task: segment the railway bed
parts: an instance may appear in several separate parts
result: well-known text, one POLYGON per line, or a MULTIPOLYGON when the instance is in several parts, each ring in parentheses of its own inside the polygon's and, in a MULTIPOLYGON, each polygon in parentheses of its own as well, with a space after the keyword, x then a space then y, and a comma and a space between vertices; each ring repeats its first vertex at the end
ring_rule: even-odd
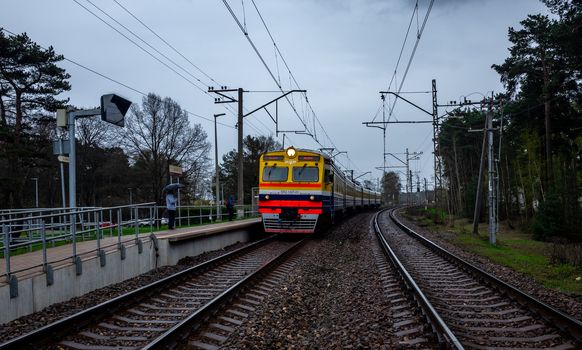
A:
POLYGON ((515 348, 573 349, 581 346, 580 340, 582 323, 544 304, 457 258, 425 239, 419 236, 394 218, 393 213, 380 213, 378 220, 383 236, 395 252, 410 275, 426 296, 431 305, 442 319, 443 323, 460 343, 447 345, 453 348, 481 349, 500 348, 506 349, 515 348))
POLYGON ((299 243, 275 240, 271 237, 249 245, 146 286, 41 328, 0 345, 1 349, 48 348, 93 349, 121 348, 125 349, 144 348, 174 340, 174 332, 188 324, 190 318, 206 306, 211 299, 227 293, 254 273, 297 245, 299 243))
POLYGON ((430 349, 441 347, 461 349, 509 348, 528 349, 541 348, 560 349, 579 348, 580 323, 562 314, 551 316, 537 304, 531 307, 527 298, 520 297, 481 276, 477 277, 455 263, 428 248, 396 224, 386 211, 374 215, 363 213, 345 219, 321 235, 299 242, 287 239, 265 239, 183 271, 177 276, 165 278, 131 293, 121 296, 1 345, 0 349, 47 348, 71 349, 196 348, 208 350, 221 348, 343 348, 347 346, 384 349, 401 348, 430 349))

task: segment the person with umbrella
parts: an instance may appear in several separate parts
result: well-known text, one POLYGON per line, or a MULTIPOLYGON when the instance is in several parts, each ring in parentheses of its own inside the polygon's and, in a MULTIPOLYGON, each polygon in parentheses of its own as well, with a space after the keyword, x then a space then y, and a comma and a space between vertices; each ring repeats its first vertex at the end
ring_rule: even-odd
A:
POLYGON ((229 221, 231 221, 233 220, 234 212, 235 200, 233 196, 231 194, 228 199, 226 205, 228 213, 229 221))
POLYGON ((167 191, 166 198, 166 205, 168 213, 168 229, 172 230, 174 229, 176 209, 177 199, 174 193, 175 189, 180 188, 185 186, 178 184, 169 184, 163 190, 167 191))

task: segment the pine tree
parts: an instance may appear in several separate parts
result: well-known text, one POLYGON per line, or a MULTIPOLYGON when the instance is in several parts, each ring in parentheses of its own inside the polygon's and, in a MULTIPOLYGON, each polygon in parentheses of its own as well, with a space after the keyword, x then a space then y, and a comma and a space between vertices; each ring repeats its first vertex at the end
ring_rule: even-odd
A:
POLYGON ((39 142, 39 136, 33 132, 38 120, 45 116, 47 112, 53 112, 67 103, 68 99, 58 99, 57 96, 71 87, 67 80, 71 76, 56 64, 64 59, 62 55, 57 55, 52 47, 45 50, 29 38, 25 33, 8 37, 0 27, 0 141, 1 183, 0 206, 21 207, 24 185, 28 180, 27 175, 37 162, 35 158, 46 157, 46 153, 42 149, 38 149, 38 145, 46 146, 47 142, 39 142))

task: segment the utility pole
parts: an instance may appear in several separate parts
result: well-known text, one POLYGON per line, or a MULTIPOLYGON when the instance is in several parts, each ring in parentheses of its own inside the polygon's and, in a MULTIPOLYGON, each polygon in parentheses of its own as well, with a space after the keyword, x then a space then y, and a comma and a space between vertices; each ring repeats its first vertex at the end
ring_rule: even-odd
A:
POLYGON ((406 185, 407 201, 407 205, 410 205, 411 189, 411 181, 412 181, 411 177, 412 177, 409 165, 409 152, 407 147, 405 152, 406 156, 406 185), (410 192, 409 190, 410 187, 410 192))
POLYGON ((221 214, 220 191, 219 193, 220 186, 219 173, 218 154, 217 131, 217 117, 226 115, 224 112, 219 114, 214 114, 214 118, 215 146, 215 172, 216 180, 215 178, 216 184, 216 213, 217 217, 216 221, 221 221, 221 214))
POLYGON ((36 176, 35 178, 31 178, 31 180, 35 181, 35 207, 38 208, 39 206, 39 192, 38 183, 38 179, 36 176))
MULTIPOLYGON (((383 133, 383 176, 387 175, 386 174, 386 170, 385 172, 386 166, 386 133, 387 125, 383 124, 383 129, 382 127, 383 133)), ((386 122, 385 117, 385 95, 381 93, 382 105, 383 122, 384 124, 386 122)))
POLYGON ((417 184, 416 199, 417 205, 420 204, 420 179, 417 173, 416 176, 417 180, 417 184))
MULTIPOLYGON (((386 153, 386 149, 385 145, 386 139, 386 129, 388 124, 412 124, 433 123, 433 141, 437 144, 438 126, 438 117, 436 99, 436 82, 433 78, 433 111, 432 113, 426 110, 405 98, 394 92, 388 91, 380 91, 382 102, 383 118, 382 122, 365 122, 361 123, 369 127, 375 127, 383 130, 384 140, 384 164, 383 169, 385 174, 386 164, 386 155, 391 153, 386 153), (432 117, 432 120, 408 121, 386 121, 385 114, 385 94, 391 94, 420 110, 426 114, 432 117), (435 121, 435 115, 436 117, 436 124, 435 121)), ((436 159, 435 161, 435 168, 437 164, 436 159)), ((437 157, 437 153, 435 151, 435 157, 437 157)), ((437 173, 436 167, 435 169, 435 175, 437 173)), ((406 176, 408 180, 408 170, 406 176)), ((407 190, 408 192, 408 185, 407 190)))
POLYGON ((489 201, 489 243, 495 245, 496 243, 497 224, 496 221, 496 210, 495 205, 496 207, 495 183, 494 185, 495 177, 494 165, 493 134, 493 124, 492 126, 493 112, 491 108, 487 113, 487 123, 488 145, 488 172, 489 174, 488 179, 489 201))
POLYGON ((428 195, 427 180, 428 179, 424 178, 424 185, 425 201, 425 205, 428 204, 428 195))
POLYGON ((407 177, 408 183, 410 186, 410 191, 408 191, 408 201, 410 205, 410 202, 414 202, 412 200, 413 193, 412 188, 412 171, 409 170, 407 174, 407 177))
POLYGON ((485 158, 485 152, 487 140, 486 135, 485 129, 487 129, 488 122, 486 119, 485 123, 485 127, 483 131, 483 136, 481 153, 478 180, 476 196, 476 200, 474 212, 473 225, 473 229, 472 233, 476 235, 478 234, 478 229, 479 219, 481 208, 481 203, 482 181, 484 168, 485 158))
POLYGON ((124 117, 131 105, 131 102, 119 96, 113 94, 101 95, 101 107, 89 110, 67 111, 64 109, 57 110, 57 127, 67 127, 69 135, 69 198, 70 220, 70 230, 72 245, 73 261, 76 266, 76 275, 82 274, 82 263, 80 258, 77 254, 76 239, 76 224, 75 215, 77 214, 76 191, 76 152, 75 121, 77 118, 90 117, 97 115, 101 115, 101 120, 123 127, 124 125, 124 117))
POLYGON ((280 99, 285 97, 291 93, 296 92, 306 92, 306 90, 291 90, 284 93, 280 96, 261 106, 247 113, 244 113, 243 95, 245 91, 241 88, 233 89, 229 89, 225 86, 221 86, 219 90, 212 87, 208 87, 208 92, 217 94, 219 97, 215 99, 215 104, 228 103, 232 103, 237 102, 238 107, 237 116, 238 146, 238 179, 237 183, 238 189, 238 195, 237 204, 240 206, 238 210, 237 216, 241 217, 244 213, 244 208, 242 207, 244 204, 243 160, 243 139, 244 135, 243 130, 243 119, 257 111, 263 109, 267 112, 276 125, 278 125, 278 109, 276 115, 276 119, 272 118, 271 113, 265 108, 270 104, 275 103, 280 99), (236 99, 226 94, 234 92, 238 93, 236 99))
POLYGON ((479 173, 473 223, 473 234, 478 234, 478 229, 479 215, 481 207, 481 195, 483 183, 482 179, 485 165, 485 153, 487 147, 488 169, 488 219, 489 242, 494 245, 496 244, 497 224, 496 182, 495 165, 493 138, 493 108, 494 102, 493 95, 489 101, 489 108, 485 115, 485 125, 483 130, 469 130, 474 132, 483 131, 483 137, 479 173))
POLYGON ((346 174, 347 173, 349 172, 350 174, 350 178, 353 183, 354 180, 354 175, 353 177, 354 171, 355 170, 345 170, 346 174))
POLYGON ((244 204, 244 199, 243 176, 243 117, 244 119, 243 110, 243 91, 242 87, 237 89, 238 95, 238 116, 237 120, 238 142, 238 199, 237 201, 239 206, 241 206, 238 210, 245 209, 242 207, 244 204))
POLYGON ((440 151, 438 145, 438 138, 440 130, 440 123, 438 113, 438 106, 439 108, 437 97, 436 80, 432 78, 432 101, 433 111, 432 115, 433 127, 433 143, 434 175, 435 179, 434 192, 434 196, 435 206, 439 207, 438 206, 438 189, 442 188, 441 173, 441 162, 440 151))
POLYGON ((410 169, 410 160, 419 160, 423 152, 414 152, 410 153, 407 147, 404 153, 397 153, 399 154, 403 154, 407 157, 405 162, 392 153, 385 153, 385 155, 389 155, 393 157, 405 166, 390 166, 384 168, 401 168, 405 167, 406 169, 405 176, 406 178, 405 191, 407 195, 407 205, 410 201, 409 199, 412 193, 412 172, 410 169))

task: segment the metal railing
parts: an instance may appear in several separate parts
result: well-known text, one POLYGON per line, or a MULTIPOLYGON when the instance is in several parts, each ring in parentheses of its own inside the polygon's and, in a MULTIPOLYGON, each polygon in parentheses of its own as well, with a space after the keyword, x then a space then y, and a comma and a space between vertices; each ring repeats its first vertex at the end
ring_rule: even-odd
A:
MULTIPOLYGON (((96 241, 96 246, 89 252, 95 252, 104 261, 104 253, 103 249, 117 245, 124 256, 123 237, 134 236, 130 239, 141 247, 140 234, 150 234, 163 228, 167 223, 167 209, 163 206, 159 206, 154 203, 137 204, 104 208, 98 207, 62 208, 20 209, 0 210, 0 257, 5 265, 0 277, 5 277, 10 284, 13 274, 40 267, 47 273, 52 272, 52 264, 72 259, 73 263, 80 265, 77 247, 79 241, 96 241), (36 264, 28 264, 25 268, 11 269, 11 258, 17 255, 37 251, 42 250, 42 261, 36 264), (70 245, 71 253, 67 257, 49 261, 47 249, 64 244, 70 245), (104 247, 101 240, 108 237, 118 237, 113 245, 110 238, 104 247)), ((199 225, 229 220, 228 211, 224 207, 221 214, 217 216, 215 206, 179 206, 176 212, 176 227, 199 225)), ((237 218, 237 209, 242 208, 243 217, 254 217, 259 214, 249 206, 235 206, 233 218, 237 218)))

